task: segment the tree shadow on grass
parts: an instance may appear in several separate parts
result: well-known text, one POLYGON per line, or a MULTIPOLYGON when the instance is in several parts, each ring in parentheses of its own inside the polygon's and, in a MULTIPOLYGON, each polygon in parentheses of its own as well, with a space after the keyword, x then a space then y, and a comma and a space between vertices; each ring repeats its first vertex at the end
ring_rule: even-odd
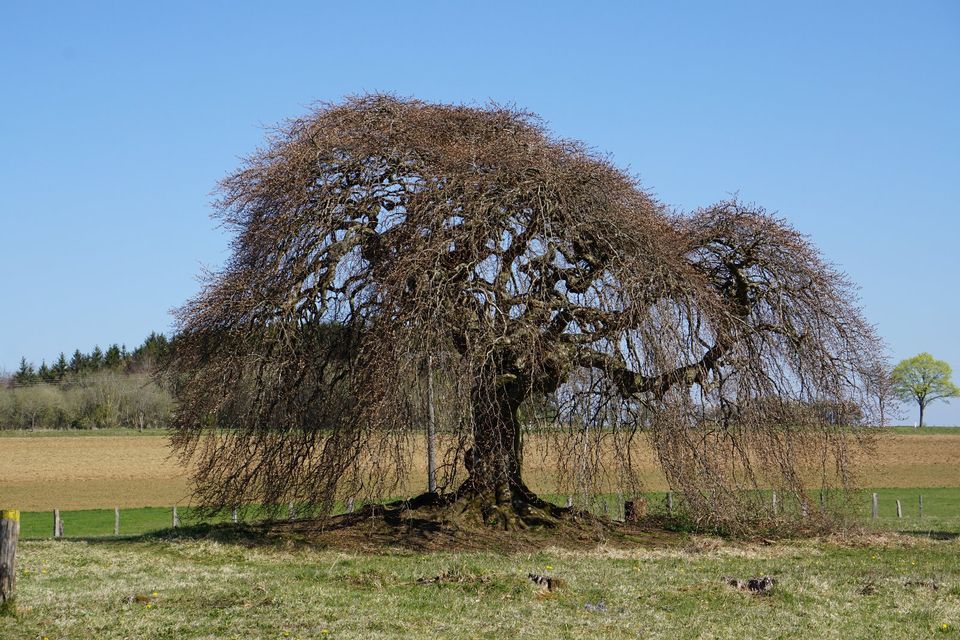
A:
POLYGON ((928 531, 914 531, 898 531, 897 533, 901 535, 941 541, 952 541, 960 538, 960 533, 949 531, 936 531, 932 530, 928 531))
POLYGON ((392 512, 381 507, 327 518, 265 521, 253 523, 200 523, 126 536, 71 537, 67 539, 92 544, 108 544, 146 542, 206 541, 250 547, 340 549, 371 553, 394 551, 421 553, 444 551, 492 551, 507 552, 537 550, 549 546, 572 548, 592 548, 600 544, 635 547, 660 547, 677 545, 686 535, 665 529, 660 522, 631 525, 613 522, 601 522, 593 518, 565 523, 560 528, 534 527, 521 530, 504 530, 486 526, 473 526, 436 517, 435 513, 418 514, 414 509, 392 512))
POLYGON ((92 544, 103 544, 158 541, 193 540, 209 540, 227 544, 238 544, 253 546, 276 544, 277 540, 272 540, 261 524, 231 523, 199 523, 175 528, 160 529, 139 534, 112 536, 75 536, 65 537, 64 540, 92 544))

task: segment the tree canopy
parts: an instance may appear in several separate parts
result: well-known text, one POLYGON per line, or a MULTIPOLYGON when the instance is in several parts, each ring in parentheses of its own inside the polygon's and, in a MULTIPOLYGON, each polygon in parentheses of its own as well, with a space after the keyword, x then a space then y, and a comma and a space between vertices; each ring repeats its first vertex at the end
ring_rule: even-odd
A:
POLYGON ((221 183, 216 215, 235 233, 230 260, 178 314, 179 336, 170 368, 180 394, 175 444, 196 463, 198 495, 205 504, 224 506, 250 501, 281 505, 290 499, 328 510, 339 495, 387 494, 410 465, 411 443, 420 430, 417 388, 426 354, 433 354, 447 432, 440 490, 451 503, 476 505, 486 522, 522 525, 554 510, 540 501, 523 480, 524 433, 536 427, 556 436, 556 481, 562 490, 589 490, 612 483, 627 494, 641 490, 634 468, 635 442, 644 437, 651 445, 667 479, 700 522, 724 526, 759 509, 757 486, 783 488, 806 504, 810 471, 825 485, 845 485, 849 480, 854 428, 872 412, 870 394, 883 364, 877 337, 856 306, 852 287, 799 232, 762 209, 731 199, 685 215, 657 203, 633 178, 579 142, 552 137, 537 116, 510 108, 434 104, 371 94, 324 106, 277 129, 264 147, 221 183))
POLYGON ((960 396, 960 389, 951 381, 952 371, 948 363, 934 358, 931 354, 925 352, 899 362, 893 370, 891 375, 894 390, 903 402, 917 402, 919 409, 919 426, 923 427, 925 410, 932 402, 960 396))

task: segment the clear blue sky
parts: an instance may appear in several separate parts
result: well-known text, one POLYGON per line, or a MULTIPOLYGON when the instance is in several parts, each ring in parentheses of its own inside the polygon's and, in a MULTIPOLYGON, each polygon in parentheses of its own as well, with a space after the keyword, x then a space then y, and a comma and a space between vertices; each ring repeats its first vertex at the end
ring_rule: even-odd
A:
MULTIPOLYGON (((227 257, 227 239, 208 217, 213 185, 263 140, 265 126, 303 113, 312 102, 367 91, 389 91, 433 101, 514 103, 541 114, 557 134, 584 140, 636 174, 662 201, 688 210, 737 193, 785 216, 861 286, 862 305, 888 344, 894 360, 926 350, 960 368, 958 273, 960 255, 960 2, 665 2, 579 3, 276 2, 50 3, 6 0, 0 9, 0 369, 14 370, 22 354, 34 361, 117 341, 135 345, 151 330, 170 331, 170 311, 194 293, 202 266, 216 268, 227 257)), ((960 401, 929 411, 931 424, 960 424, 960 401)))

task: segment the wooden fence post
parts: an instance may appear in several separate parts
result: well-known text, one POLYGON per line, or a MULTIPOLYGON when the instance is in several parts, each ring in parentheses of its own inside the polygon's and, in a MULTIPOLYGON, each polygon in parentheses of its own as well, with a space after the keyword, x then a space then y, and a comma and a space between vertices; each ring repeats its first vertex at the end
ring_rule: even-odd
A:
POLYGON ((918 517, 922 519, 923 515, 923 498, 921 493, 919 496, 918 494, 918 517))
POLYGON ((624 501, 624 522, 633 523, 640 521, 640 519, 647 515, 648 503, 647 499, 643 497, 639 497, 632 500, 628 500, 624 501))
POLYGON ((296 518, 296 512, 295 507, 293 502, 291 501, 288 506, 288 519, 293 522, 296 518))
POLYGON ((115 507, 114 530, 114 536, 119 536, 120 530, 120 511, 119 507, 115 507))
POLYGON ((348 499, 347 508, 347 512, 352 514, 353 512, 354 514, 355 506, 354 499, 355 498, 351 497, 348 499))
POLYGON ((180 520, 177 509, 177 505, 174 505, 172 511, 172 528, 177 529, 180 525, 180 520))
POLYGON ((237 522, 238 524, 238 511, 237 507, 233 507, 231 514, 232 523, 236 524, 237 522))
POLYGON ((53 537, 57 539, 61 538, 63 534, 63 524, 60 513, 60 509, 54 509, 54 526, 53 537))
POLYGON ((668 491, 667 496, 667 503, 668 511, 669 515, 673 516, 674 506, 673 495, 672 491, 668 491))
POLYGON ((15 568, 16 550, 20 528, 20 512, 16 510, 1 510, 0 515, 0 613, 13 612, 15 593, 15 568))
POLYGON ((568 509, 573 507, 573 497, 568 495, 566 503, 566 506, 568 509))
POLYGON ((772 506, 773 514, 777 516, 778 510, 778 498, 776 490, 772 490, 772 506))
POLYGON ((898 519, 902 517, 902 513, 901 502, 898 498, 896 501, 896 507, 897 515, 898 519))
POLYGON ((873 492, 872 497, 872 519, 878 519, 878 494, 873 492))

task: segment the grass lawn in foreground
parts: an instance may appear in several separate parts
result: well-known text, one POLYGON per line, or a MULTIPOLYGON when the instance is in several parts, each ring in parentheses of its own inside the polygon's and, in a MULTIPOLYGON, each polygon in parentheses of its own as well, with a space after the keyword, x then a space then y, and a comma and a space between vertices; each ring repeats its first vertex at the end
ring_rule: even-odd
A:
POLYGON ((385 552, 371 555, 333 551, 238 546, 205 540, 67 541, 27 541, 22 544, 18 569, 18 617, 0 617, 0 636, 3 640, 48 639, 327 638, 527 638, 556 640, 571 638, 957 638, 960 621, 960 543, 927 540, 851 548, 828 542, 796 542, 769 546, 735 545, 708 538, 686 538, 676 548, 620 550, 608 548, 574 551, 553 549, 521 554, 385 552), (759 597, 726 584, 725 576, 744 578, 768 574, 778 581, 771 595, 759 597), (553 593, 539 590, 526 576, 532 572, 563 578, 567 585, 553 593))

